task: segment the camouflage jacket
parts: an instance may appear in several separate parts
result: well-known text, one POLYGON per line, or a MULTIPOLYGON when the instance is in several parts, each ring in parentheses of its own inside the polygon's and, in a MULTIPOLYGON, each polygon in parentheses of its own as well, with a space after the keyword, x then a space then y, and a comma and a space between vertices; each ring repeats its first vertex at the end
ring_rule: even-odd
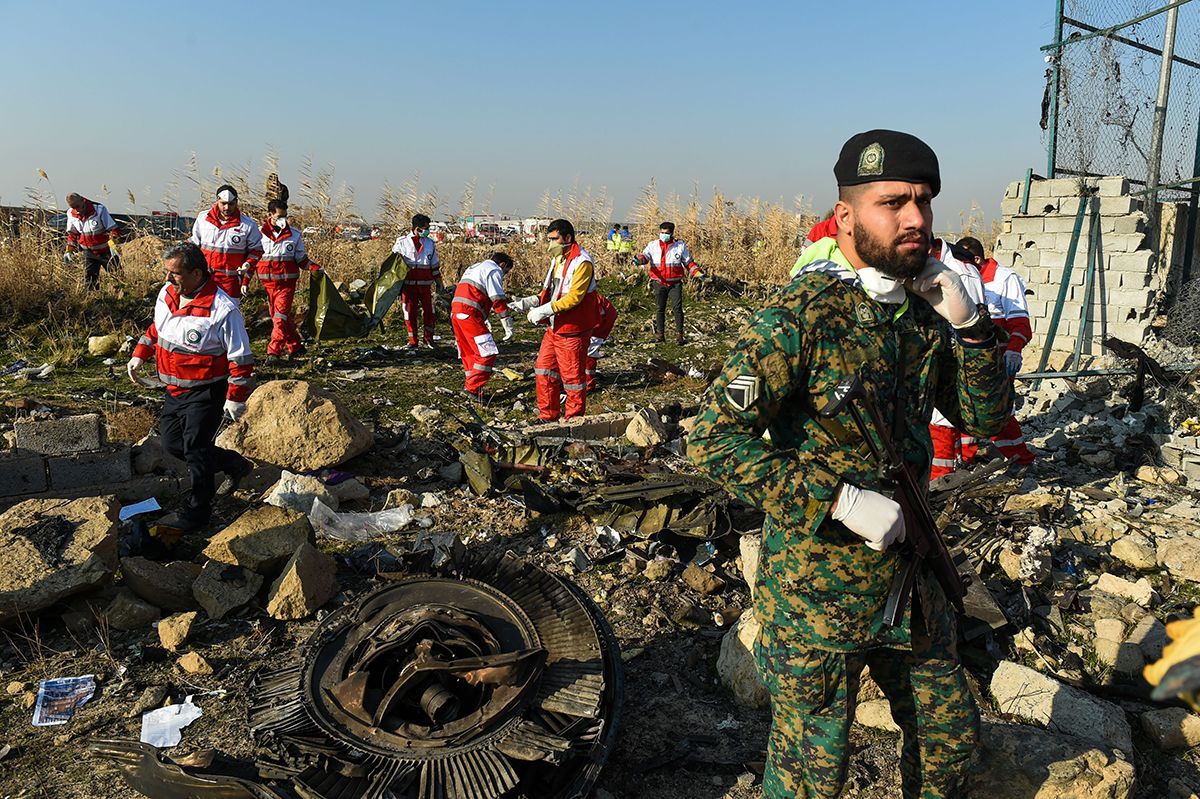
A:
POLYGON ((763 625, 785 625, 813 647, 846 651, 908 642, 908 624, 890 631, 882 626, 882 611, 898 559, 894 551, 875 552, 840 523, 828 518, 839 482, 848 482, 867 489, 881 489, 876 464, 848 412, 831 420, 817 414, 841 379, 857 373, 887 421, 894 420, 899 399, 905 418, 897 420, 896 447, 919 474, 928 475, 933 452, 928 427, 935 404, 960 429, 980 437, 997 434, 1008 420, 1012 393, 998 345, 964 345, 927 302, 910 293, 905 306, 876 303, 861 287, 852 271, 826 260, 809 266, 750 319, 705 399, 687 447, 690 460, 738 498, 766 512, 754 611, 763 625))

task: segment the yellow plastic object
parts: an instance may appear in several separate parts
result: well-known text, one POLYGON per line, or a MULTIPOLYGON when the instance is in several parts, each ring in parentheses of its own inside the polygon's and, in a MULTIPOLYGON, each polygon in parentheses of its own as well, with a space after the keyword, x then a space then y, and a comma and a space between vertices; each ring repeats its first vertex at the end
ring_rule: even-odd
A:
POLYGON ((177 528, 159 524, 149 527, 149 534, 152 538, 156 538, 163 547, 170 549, 177 545, 182 536, 182 531, 177 528))
POLYGON ((1166 625, 1166 631, 1172 642, 1164 648, 1162 658, 1144 668, 1143 675, 1149 684, 1157 686, 1171 667, 1178 663, 1200 654, 1200 606, 1194 610, 1193 618, 1174 621, 1166 625))

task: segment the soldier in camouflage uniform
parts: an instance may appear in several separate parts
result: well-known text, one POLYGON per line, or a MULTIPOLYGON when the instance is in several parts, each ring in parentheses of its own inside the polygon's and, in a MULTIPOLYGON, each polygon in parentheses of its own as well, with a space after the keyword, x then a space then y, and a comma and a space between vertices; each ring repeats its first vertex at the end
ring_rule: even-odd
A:
POLYGON ((693 461, 740 499, 766 512, 755 611, 763 629, 755 653, 772 700, 773 716, 763 788, 766 797, 838 797, 846 777, 849 732, 861 672, 865 665, 888 697, 893 716, 903 731, 901 766, 905 799, 962 797, 964 775, 978 735, 979 719, 956 652, 956 619, 944 593, 926 569, 920 570, 908 613, 897 627, 884 626, 883 608, 902 553, 888 546, 905 540, 901 507, 885 493, 869 450, 848 413, 826 420, 817 414, 841 379, 856 374, 894 429, 887 432, 915 473, 927 476, 932 453, 928 424, 935 405, 963 429, 985 437, 1003 428, 1012 397, 991 320, 969 301, 958 276, 927 255, 932 232, 931 198, 941 189, 936 157, 926 144, 908 134, 878 130, 851 137, 838 160, 838 247, 829 258, 809 265, 752 317, 707 396, 687 449, 693 461))

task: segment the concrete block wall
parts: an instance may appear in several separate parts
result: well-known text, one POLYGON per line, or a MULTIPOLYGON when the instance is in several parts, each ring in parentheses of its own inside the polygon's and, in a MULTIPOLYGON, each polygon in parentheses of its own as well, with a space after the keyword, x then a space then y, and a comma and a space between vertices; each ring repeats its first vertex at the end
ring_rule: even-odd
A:
POLYGON ((1025 182, 1016 181, 1008 185, 1002 204, 1002 232, 995 243, 993 256, 1002 265, 1011 267, 1026 281, 1035 346, 1044 346, 1064 275, 1076 215, 1085 192, 1094 192, 1099 200, 1100 223, 1098 241, 1101 268, 1096 273, 1087 327, 1082 323, 1090 238, 1090 215, 1086 210, 1053 347, 1055 351, 1072 351, 1082 333, 1084 355, 1101 354, 1101 340, 1107 335, 1140 344, 1148 330, 1161 289, 1155 277, 1157 263, 1146 234, 1146 219, 1140 198, 1130 196, 1129 182, 1120 176, 1107 178, 1035 180, 1030 185, 1027 212, 1020 214, 1025 182))
POLYGON ((0 452, 0 498, 43 495, 107 487, 129 481, 132 477, 131 450, 128 444, 106 445, 103 424, 97 414, 53 419, 22 418, 14 421, 17 449, 0 452))

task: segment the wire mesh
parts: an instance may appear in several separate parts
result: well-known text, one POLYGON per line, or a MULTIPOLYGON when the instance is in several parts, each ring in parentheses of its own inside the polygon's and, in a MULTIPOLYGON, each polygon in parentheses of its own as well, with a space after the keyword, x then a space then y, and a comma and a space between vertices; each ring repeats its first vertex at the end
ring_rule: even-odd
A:
MULTIPOLYGON (((1109 35, 1073 41, 1089 34, 1088 26, 1104 30, 1165 6, 1167 0, 1066 0, 1064 7, 1063 45, 1060 51, 1057 137, 1054 166, 1056 174, 1122 175, 1141 185, 1150 177, 1148 167, 1167 13, 1163 12, 1109 35), (1148 52, 1115 37, 1137 42, 1157 52, 1148 52)), ((1159 185, 1167 185, 1192 178, 1198 124, 1200 120, 1200 69, 1177 60, 1173 62, 1163 141, 1159 185)), ((1174 53, 1177 57, 1200 64, 1200 1, 1179 5, 1174 53)), ((1187 198, 1189 186, 1161 190, 1160 199, 1167 201, 1187 198)), ((1054 80, 1049 69, 1046 80, 1054 80)))

